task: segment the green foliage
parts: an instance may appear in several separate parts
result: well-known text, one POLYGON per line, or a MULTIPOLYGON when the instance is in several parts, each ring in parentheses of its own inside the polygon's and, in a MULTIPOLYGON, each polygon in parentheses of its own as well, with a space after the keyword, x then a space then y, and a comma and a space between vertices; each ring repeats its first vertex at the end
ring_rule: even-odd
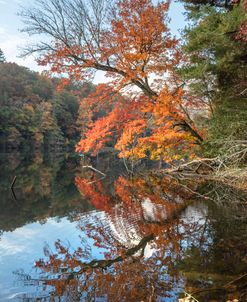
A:
POLYGON ((221 106, 218 106, 214 114, 209 123, 208 136, 203 145, 205 156, 215 156, 219 154, 223 155, 228 152, 229 148, 237 145, 238 143, 240 146, 243 141, 246 141, 247 135, 247 100, 240 99, 227 99, 221 102, 221 106))
POLYGON ((191 93, 198 99, 202 99, 210 105, 211 113, 208 117, 207 125, 208 127, 206 140, 203 145, 206 155, 213 155, 212 156, 226 152, 224 141, 235 141, 246 140, 247 134, 247 92, 246 88, 247 76, 247 53, 246 42, 242 41, 238 38, 239 30, 247 16, 241 2, 235 5, 228 6, 227 9, 215 4, 211 5, 197 5, 192 1, 186 1, 190 4, 186 6, 188 11, 188 16, 190 23, 184 32, 185 42, 183 48, 188 57, 187 63, 180 69, 180 73, 189 87, 191 93))
POLYGON ((228 9, 233 7, 234 3, 240 2, 237 0, 238 1, 234 0, 183 0, 187 6, 193 5, 197 7, 200 7, 204 5, 208 5, 218 7, 228 9))
POLYGON ((204 6, 197 12, 191 13, 190 17, 193 22, 190 26, 185 29, 184 36, 186 42, 183 48, 189 57, 189 63, 180 71, 184 78, 191 81, 190 85, 193 91, 210 98, 214 98, 221 90, 230 92, 233 96, 240 89, 240 85, 246 80, 247 76, 246 66, 247 62, 246 57, 247 55, 246 44, 237 39, 237 33, 242 23, 245 18, 245 14, 241 6, 236 6, 230 11, 220 10, 211 6, 204 6))
POLYGON ((76 123, 78 116, 79 102, 81 98, 87 96, 87 84, 78 84, 56 92, 56 88, 59 83, 58 79, 51 80, 44 76, 12 63, 4 63, 0 65, 0 146, 7 148, 21 148, 27 145, 37 149, 42 147, 47 148, 60 148, 72 141, 75 143, 79 138, 79 133, 76 123))
POLYGON ((73 139, 74 137, 78 135, 75 120, 77 117, 77 115, 79 107, 78 98, 73 95, 69 92, 68 91, 64 91, 59 94, 56 94, 53 100, 54 112, 57 122, 64 136, 70 138, 68 139, 73 139))

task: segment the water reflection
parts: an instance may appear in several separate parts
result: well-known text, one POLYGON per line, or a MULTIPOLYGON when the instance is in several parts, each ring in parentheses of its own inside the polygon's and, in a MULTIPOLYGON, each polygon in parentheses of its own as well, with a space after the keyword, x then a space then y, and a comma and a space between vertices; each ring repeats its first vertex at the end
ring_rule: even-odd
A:
MULTIPOLYGON (((33 186, 27 191, 26 186, 33 183, 33 178, 25 181, 26 194, 20 190, 18 196, 25 196, 19 206, 21 221, 10 225, 2 221, 2 230, 15 229, 18 225, 26 223, 31 220, 42 219, 52 216, 67 217, 76 225, 78 240, 65 241, 57 235, 57 240, 52 244, 45 244, 43 257, 34 257, 36 272, 29 273, 19 267, 14 271, 15 280, 25 287, 35 288, 35 291, 18 294, 15 301, 176 301, 183 296, 184 291, 192 293, 200 301, 225 301, 236 298, 240 301, 246 301, 246 278, 236 279, 247 271, 247 242, 246 221, 233 214, 232 208, 207 201, 191 201, 193 195, 184 186, 180 186, 174 179, 166 178, 161 179, 155 176, 128 178, 121 175, 121 170, 111 166, 113 162, 108 159, 94 163, 98 169, 111 174, 102 179, 92 170, 79 168, 78 162, 60 160, 47 163, 40 160, 38 169, 34 169, 38 187, 33 186), (34 204, 34 211, 29 210, 29 203, 34 204), (44 208, 39 200, 45 201, 44 208)), ((12 206, 4 213, 5 220, 13 216, 12 210, 16 207, 12 206)), ((27 167, 31 167, 29 161, 27 167)), ((81 166, 86 164, 82 161, 81 166)))
POLYGON ((48 217, 64 217, 70 214, 74 210, 86 211, 93 208, 86 201, 82 202, 82 197, 78 192, 73 182, 75 173, 78 166, 76 161, 69 159, 65 160, 67 155, 60 155, 36 153, 32 156, 15 152, 17 153, 0 154, 0 205, 1 209, 0 214, 0 232, 7 231, 11 231, 28 223, 38 221, 45 222, 48 217), (14 176, 18 176, 15 186, 16 201, 13 197, 10 189, 10 185, 14 176))

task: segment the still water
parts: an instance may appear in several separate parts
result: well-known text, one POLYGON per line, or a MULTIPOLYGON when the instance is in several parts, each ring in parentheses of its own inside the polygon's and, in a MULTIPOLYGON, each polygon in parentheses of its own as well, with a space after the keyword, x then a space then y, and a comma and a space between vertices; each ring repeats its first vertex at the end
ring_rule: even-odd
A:
POLYGON ((93 163, 85 159, 71 158, 67 155, 41 154, 30 155, 17 153, 9 153, 0 155, 0 301, 132 301, 138 302, 165 301, 172 302, 184 297, 186 293, 190 293, 199 301, 247 301, 247 219, 246 198, 243 194, 221 184, 209 184, 200 189, 208 198, 194 198, 190 192, 173 180, 151 176, 128 178, 123 167, 115 157, 102 157, 93 163), (11 193, 10 186, 14 176, 17 176, 15 187, 15 196, 11 193), (84 166, 92 165, 107 175, 104 176, 84 166))

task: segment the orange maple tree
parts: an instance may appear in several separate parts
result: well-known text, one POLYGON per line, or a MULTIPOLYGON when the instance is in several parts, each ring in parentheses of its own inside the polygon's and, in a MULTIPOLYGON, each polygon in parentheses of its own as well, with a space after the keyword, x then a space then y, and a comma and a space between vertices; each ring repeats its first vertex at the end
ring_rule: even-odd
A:
POLYGON ((92 7, 87 7, 83 0, 77 8, 75 0, 59 1, 57 5, 51 0, 46 0, 47 5, 33 11, 27 11, 24 15, 29 26, 25 30, 31 33, 38 33, 42 32, 51 36, 53 41, 50 45, 44 44, 37 50, 42 50, 43 54, 38 61, 43 65, 50 64, 52 72, 66 74, 79 80, 87 78, 96 70, 107 72, 106 76, 111 78, 109 96, 105 96, 105 86, 99 86, 98 91, 81 102, 88 105, 88 112, 98 111, 100 106, 107 109, 104 116, 92 121, 83 135, 76 148, 78 152, 89 152, 95 154, 110 141, 114 142, 115 146, 120 152, 120 157, 135 159, 146 157, 169 160, 183 157, 185 153, 191 153, 191 146, 203 140, 188 112, 189 105, 186 101, 181 81, 177 77, 175 70, 182 60, 178 40, 171 36, 168 26, 168 11, 170 1, 161 1, 155 4, 150 0, 90 1, 92 7), (119 97, 112 102, 112 95, 114 91, 119 97), (98 92, 103 91, 102 95, 98 92))

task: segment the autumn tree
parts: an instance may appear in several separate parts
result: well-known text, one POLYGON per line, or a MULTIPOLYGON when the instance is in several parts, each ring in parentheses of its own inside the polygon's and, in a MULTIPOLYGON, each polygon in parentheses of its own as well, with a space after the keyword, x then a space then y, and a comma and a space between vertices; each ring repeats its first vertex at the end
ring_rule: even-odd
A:
MULTIPOLYGON (((92 123, 77 146, 77 152, 96 152, 104 146, 114 134, 116 142, 116 147, 120 152, 120 156, 136 159, 149 156, 154 159, 171 159, 181 157, 197 143, 202 141, 202 135, 196 128, 190 115, 189 104, 185 102, 185 95, 182 88, 183 84, 176 75, 175 68, 181 61, 182 56, 178 46, 178 41, 170 35, 167 14, 169 7, 169 1, 163 1, 155 4, 150 0, 107 1, 103 0, 98 1, 68 0, 38 0, 35 7, 24 10, 21 14, 26 25, 24 31, 30 34, 44 34, 50 38, 50 42, 44 41, 27 48, 25 54, 40 53, 38 60, 41 65, 51 65, 51 72, 66 74, 71 78, 86 79, 96 71, 104 71, 112 80, 111 84, 116 92, 124 92, 124 95, 106 115, 92 123)), ((99 96, 98 101, 106 106, 110 101, 99 96)))

